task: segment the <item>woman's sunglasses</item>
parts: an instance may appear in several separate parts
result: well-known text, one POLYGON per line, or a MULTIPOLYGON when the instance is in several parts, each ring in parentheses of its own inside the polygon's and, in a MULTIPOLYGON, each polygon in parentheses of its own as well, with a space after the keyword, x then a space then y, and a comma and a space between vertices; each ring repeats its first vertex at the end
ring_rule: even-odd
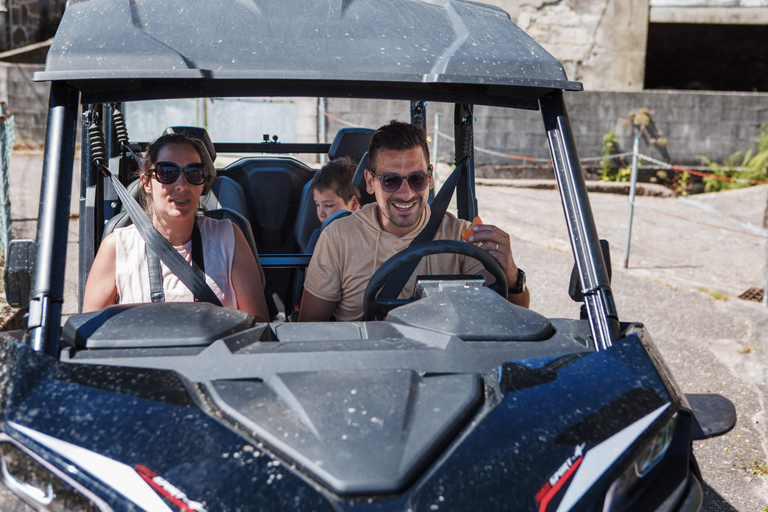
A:
POLYGON ((416 192, 422 191, 428 187, 431 173, 417 172, 411 174, 405 177, 392 173, 376 174, 371 172, 373 177, 380 180, 382 189, 386 192, 395 192, 400 189, 403 180, 407 179, 409 185, 412 190, 416 192))
POLYGON ((176 164, 171 162, 158 162, 153 169, 150 169, 150 173, 154 172, 157 181, 162 184, 172 184, 177 181, 179 174, 183 172, 188 183, 194 185, 202 185, 208 180, 208 172, 203 163, 192 163, 182 168, 176 164))

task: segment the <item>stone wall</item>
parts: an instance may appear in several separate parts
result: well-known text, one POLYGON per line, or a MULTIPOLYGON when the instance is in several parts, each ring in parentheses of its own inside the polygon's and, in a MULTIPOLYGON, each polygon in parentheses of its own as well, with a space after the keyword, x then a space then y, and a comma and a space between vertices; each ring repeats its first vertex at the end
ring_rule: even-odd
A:
MULTIPOLYGON (((0 51, 4 51, 15 48, 39 42, 52 37, 64 11, 66 0, 10 0, 11 12, 0 12, 0 51), (11 24, 9 37, 9 20, 11 24)), ((3 6, 7 7, 8 3, 3 1, 3 6)))
POLYGON ((648 0, 485 0, 506 10, 514 22, 562 63, 569 79, 582 82, 586 90, 634 91, 643 89, 649 10, 648 0))

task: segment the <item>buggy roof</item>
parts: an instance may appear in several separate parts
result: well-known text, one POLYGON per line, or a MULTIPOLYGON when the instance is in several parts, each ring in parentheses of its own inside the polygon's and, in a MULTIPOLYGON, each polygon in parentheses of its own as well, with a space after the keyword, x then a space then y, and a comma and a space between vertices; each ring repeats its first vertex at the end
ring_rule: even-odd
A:
POLYGON ((291 95, 411 98, 486 104, 519 103, 511 106, 525 106, 553 89, 581 90, 581 83, 569 81, 560 63, 510 21, 508 14, 499 8, 462 0, 231 0, 207 1, 169 0, 70 0, 49 52, 44 72, 35 73, 35 81, 68 81, 92 101, 204 96, 250 95, 291 95))

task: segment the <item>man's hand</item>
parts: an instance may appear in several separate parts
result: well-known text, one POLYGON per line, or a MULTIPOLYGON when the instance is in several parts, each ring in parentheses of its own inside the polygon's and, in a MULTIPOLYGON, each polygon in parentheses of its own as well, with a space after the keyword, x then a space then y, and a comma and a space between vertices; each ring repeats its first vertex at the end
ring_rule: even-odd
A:
MULTIPOLYGON (((514 261, 511 248, 510 236, 503 230, 495 226, 486 224, 472 226, 473 232, 469 239, 469 243, 481 243, 480 247, 493 256, 500 264, 505 273, 508 284, 512 285, 517 282, 518 274, 518 268, 514 261)), ((508 300, 513 303, 525 307, 529 307, 530 299, 530 295, 527 288, 522 294, 510 294, 508 300)), ((487 280, 490 275, 485 275, 487 280)))

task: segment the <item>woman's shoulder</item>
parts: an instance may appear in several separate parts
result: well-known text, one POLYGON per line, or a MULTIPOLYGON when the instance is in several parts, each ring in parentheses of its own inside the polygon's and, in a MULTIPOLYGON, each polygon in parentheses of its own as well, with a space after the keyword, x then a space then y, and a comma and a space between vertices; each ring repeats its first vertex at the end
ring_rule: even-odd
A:
POLYGON ((116 228, 102 240, 102 244, 110 240, 113 245, 125 248, 132 248, 138 244, 143 243, 143 239, 139 233, 135 225, 132 224, 124 227, 116 228))
POLYGON ((108 236, 112 236, 113 235, 117 236, 134 233, 138 233, 136 226, 134 224, 130 224, 124 227, 115 228, 108 236))
POLYGON ((235 225, 231 220, 226 218, 220 219, 200 215, 196 220, 198 228, 202 231, 205 230, 212 232, 231 232, 235 225))

